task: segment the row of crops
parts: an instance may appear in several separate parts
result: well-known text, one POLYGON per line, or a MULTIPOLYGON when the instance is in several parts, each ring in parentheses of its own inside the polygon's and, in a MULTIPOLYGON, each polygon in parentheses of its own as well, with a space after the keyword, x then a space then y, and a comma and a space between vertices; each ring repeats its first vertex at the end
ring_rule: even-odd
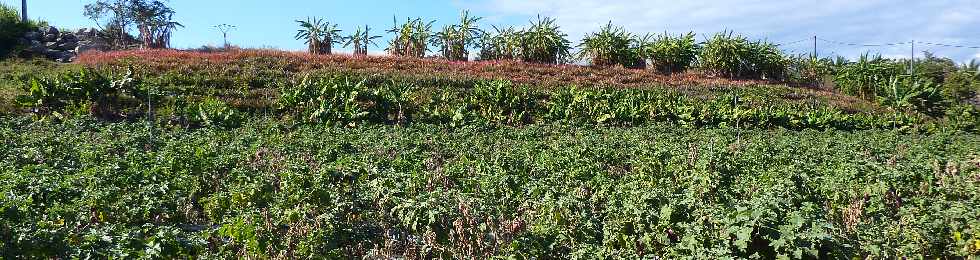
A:
POLYGON ((839 258, 954 257, 980 254, 980 137, 972 134, 899 134, 890 130, 853 131, 694 129, 665 124, 625 128, 532 125, 519 128, 502 126, 382 125, 339 127, 324 125, 289 126, 274 118, 254 119, 239 128, 152 128, 141 122, 110 123, 89 119, 46 124, 22 117, 7 117, 0 120, 0 253, 3 258, 241 258, 320 258, 381 257, 435 258, 595 258, 656 256, 699 259, 729 257, 770 258, 839 258))
MULTIPOLYGON (((400 59, 382 65, 390 68, 356 70, 349 66, 321 65, 301 69, 284 57, 227 58, 228 65, 206 61, 179 63, 179 59, 144 63, 60 66, 14 62, 0 69, 0 160, 0 258, 278 258, 409 258, 690 258, 952 258, 980 256, 980 140, 977 109, 949 109, 936 115, 887 107, 845 96, 806 89, 764 84, 624 85, 533 84, 539 82, 405 72, 400 59)), ((339 60, 345 64, 375 64, 374 60, 339 60)), ((569 77, 590 82, 587 70, 569 77)), ((526 74, 543 79, 546 69, 526 74)), ((464 69, 488 73, 485 66, 464 69)))

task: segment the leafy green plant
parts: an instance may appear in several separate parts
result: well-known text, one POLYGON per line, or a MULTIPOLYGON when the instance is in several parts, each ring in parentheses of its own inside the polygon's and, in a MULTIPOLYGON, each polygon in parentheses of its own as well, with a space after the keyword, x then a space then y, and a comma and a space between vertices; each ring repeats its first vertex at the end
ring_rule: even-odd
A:
POLYGON ((469 11, 463 11, 458 24, 444 26, 442 30, 436 33, 433 40, 436 47, 440 49, 442 56, 450 60, 457 61, 464 61, 468 60, 469 54, 468 48, 477 46, 477 40, 483 37, 483 31, 478 27, 478 23, 483 17, 470 16, 469 11))
POLYGON ((568 62, 571 58, 570 50, 571 50, 570 42, 567 38, 567 34, 563 33, 560 28, 555 19, 548 17, 541 18, 540 14, 536 20, 532 20, 528 28, 520 31, 517 34, 520 40, 520 45, 519 56, 522 61, 529 62, 551 64, 562 64, 568 62))
POLYGON ((906 77, 894 77, 890 79, 885 93, 880 93, 879 98, 879 103, 899 109, 913 110, 930 114, 935 114, 941 112, 943 100, 938 84, 933 83, 929 78, 917 78, 905 76, 906 77))
POLYGON ((734 34, 734 32, 724 32, 716 34, 702 45, 698 58, 698 63, 700 67, 710 73, 728 77, 762 79, 781 79, 785 70, 786 62, 782 53, 775 45, 765 42, 752 42, 743 36, 734 34))
POLYGON ((0 59, 6 58, 14 49, 17 45, 21 44, 20 39, 27 32, 38 27, 35 22, 25 22, 20 20, 19 13, 17 10, 10 6, 0 3, 0 59))
POLYGON ((300 25, 301 29, 298 30, 294 38, 298 40, 305 40, 308 46, 309 53, 314 54, 331 54, 333 43, 341 43, 341 37, 339 34, 341 30, 337 29, 337 25, 326 22, 319 18, 313 17, 314 18, 309 18, 305 21, 299 20, 295 21, 300 25))
POLYGON ((404 23, 398 24, 397 18, 393 18, 393 27, 386 31, 395 35, 389 43, 387 50, 391 55, 400 56, 404 56, 421 58, 425 56, 428 50, 430 39, 432 36, 432 25, 434 21, 425 22, 420 18, 408 18, 404 23))
POLYGON ((17 96, 16 101, 19 106, 32 109, 35 114, 60 116, 65 108, 74 107, 74 108, 85 107, 90 108, 89 114, 106 116, 111 110, 110 106, 114 105, 116 96, 120 89, 107 78, 100 73, 89 69, 83 69, 58 75, 57 77, 29 77, 24 79, 22 88, 26 94, 17 96))
POLYGON ((478 59, 483 60, 516 60, 519 56, 521 45, 520 32, 513 27, 504 27, 502 28, 493 26, 495 32, 489 33, 485 33, 481 35, 480 43, 480 53, 478 59))
POLYGON ((599 32, 594 32, 584 37, 580 45, 579 58, 589 60, 593 66, 603 66, 620 65, 626 67, 642 67, 645 63, 644 58, 641 57, 639 42, 634 36, 623 28, 614 26, 610 22, 599 30, 599 32))
POLYGON ((368 49, 369 45, 373 45, 377 48, 377 43, 374 41, 382 36, 371 35, 369 26, 365 25, 364 27, 357 27, 354 33, 344 38, 344 47, 349 47, 347 46, 353 45, 355 55, 359 55, 366 56, 368 53, 368 49))
POLYGON ((243 117, 241 113, 226 103, 213 97, 207 98, 201 101, 193 103, 186 107, 184 114, 185 117, 190 124, 198 126, 233 128, 240 126, 243 121, 243 117))
POLYGON ((883 88, 890 85, 892 79, 898 76, 906 74, 906 65, 900 63, 885 59, 879 56, 871 56, 865 53, 856 61, 847 63, 839 67, 837 72, 834 77, 834 81, 839 91, 849 95, 857 96, 864 99, 873 100, 882 93, 888 93, 883 88))
POLYGON ((370 114, 366 104, 361 103, 366 96, 363 79, 359 81, 346 77, 319 77, 307 75, 294 85, 284 88, 278 102, 280 109, 296 112, 306 120, 313 122, 353 122, 364 119, 370 114))
MULTIPOLYGON (((693 32, 676 36, 671 36, 665 32, 656 36, 651 40, 644 40, 645 44, 642 44, 642 54, 645 59, 649 59, 652 67, 658 71, 664 73, 670 73, 681 72, 687 69, 696 59, 699 50, 699 46, 695 41, 693 32)), ((643 38, 650 38, 649 35, 643 38)))

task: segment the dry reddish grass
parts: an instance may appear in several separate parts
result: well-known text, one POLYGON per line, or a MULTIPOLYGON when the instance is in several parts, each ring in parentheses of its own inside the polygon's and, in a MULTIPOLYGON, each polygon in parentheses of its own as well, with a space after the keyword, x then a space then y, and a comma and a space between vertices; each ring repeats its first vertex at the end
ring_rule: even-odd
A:
POLYGON ((772 83, 763 81, 745 80, 733 80, 708 76, 695 72, 678 73, 670 75, 660 74, 651 70, 627 69, 620 67, 597 68, 577 65, 550 65, 526 63, 517 61, 485 61, 457 62, 433 58, 424 59, 383 56, 321 55, 273 50, 245 50, 226 52, 205 53, 173 50, 136 50, 132 51, 100 52, 82 53, 77 62, 88 65, 110 65, 127 60, 136 60, 159 69, 185 68, 187 66, 218 66, 237 63, 258 58, 291 72, 300 72, 321 69, 340 68, 363 72, 386 72, 395 71, 422 76, 434 75, 491 79, 500 78, 508 79, 515 82, 539 85, 597 85, 613 87, 630 87, 656 85, 676 86, 715 85, 738 86, 772 83))
MULTIPOLYGON (((710 95, 720 89, 760 85, 786 85, 779 82, 752 80, 734 80, 706 75, 695 71, 667 75, 648 70, 615 67, 599 68, 576 65, 553 65, 526 63, 518 61, 481 61, 457 62, 434 58, 423 59, 387 56, 317 55, 301 52, 261 49, 248 49, 225 52, 200 52, 173 50, 142 50, 103 52, 89 52, 81 54, 77 62, 87 66, 123 66, 131 63, 155 71, 199 72, 204 71, 234 75, 261 70, 289 74, 320 70, 340 70, 371 74, 391 74, 421 78, 472 79, 506 79, 517 83, 532 84, 538 87, 565 86, 570 85, 612 87, 645 87, 668 86, 693 95, 710 95)), ((871 103, 854 97, 838 94, 831 91, 805 88, 793 88, 784 99, 801 101, 818 99, 849 111, 865 111, 878 108, 871 103)))

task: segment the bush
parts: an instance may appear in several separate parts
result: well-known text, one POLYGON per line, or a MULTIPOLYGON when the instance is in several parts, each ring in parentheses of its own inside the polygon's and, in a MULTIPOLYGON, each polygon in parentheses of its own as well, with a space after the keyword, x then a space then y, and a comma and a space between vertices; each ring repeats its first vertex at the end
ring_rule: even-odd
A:
POLYGON ((653 40, 643 45, 643 56, 650 60, 650 65, 659 72, 666 73, 682 72, 688 68, 696 59, 698 52, 699 46, 694 39, 694 33, 691 33, 675 36, 665 33, 659 35, 653 40))
POLYGON ((108 112, 119 89, 106 77, 101 74, 89 69, 83 69, 62 74, 56 77, 29 77, 23 81, 23 91, 28 94, 16 96, 16 101, 19 106, 32 109, 34 113, 41 115, 51 115, 59 116, 67 108, 77 108, 86 107, 90 108, 90 114, 97 115, 104 115, 108 112))
POLYGON ((785 58, 780 50, 774 44, 763 42, 752 42, 743 36, 729 32, 717 33, 703 45, 698 59, 699 65, 709 73, 736 78, 767 79, 782 79, 786 66, 785 58))
POLYGON ((204 126, 215 127, 232 128, 240 126, 243 120, 242 114, 223 101, 216 99, 212 97, 190 105, 185 110, 185 117, 189 123, 195 126, 204 126))
MULTIPOLYGON (((832 80, 838 63, 828 58, 815 58, 811 56, 799 55, 787 57, 787 67, 784 75, 787 82, 814 87, 818 87, 828 81, 832 80)), ((844 63, 843 58, 839 58, 839 63, 844 63)))
POLYGON ((847 63, 841 66, 834 77, 834 82, 840 92, 868 100, 874 100, 885 87, 890 85, 892 79, 900 75, 907 74, 907 64, 900 63, 877 56, 870 56, 866 54, 860 57, 857 61, 847 63))
POLYGON ((0 3, 0 58, 3 58, 7 56, 21 43, 20 39, 29 31, 37 28, 36 24, 29 22, 24 22, 20 20, 20 16, 18 11, 12 7, 0 3))
POLYGON ((584 38, 579 46, 581 49, 579 53, 579 58, 589 60, 593 66, 603 66, 620 65, 626 67, 641 67, 645 65, 640 52, 637 39, 630 33, 621 27, 614 27, 610 22, 598 32, 594 32, 588 35, 584 38))
POLYGON ((549 64, 561 64, 569 62, 571 58, 571 47, 566 34, 561 31, 555 20, 551 18, 538 16, 537 21, 531 21, 530 27, 519 30, 509 27, 503 29, 496 28, 496 34, 486 34, 482 37, 480 45, 482 49, 480 55, 480 60, 491 60, 518 59, 525 62, 549 64))

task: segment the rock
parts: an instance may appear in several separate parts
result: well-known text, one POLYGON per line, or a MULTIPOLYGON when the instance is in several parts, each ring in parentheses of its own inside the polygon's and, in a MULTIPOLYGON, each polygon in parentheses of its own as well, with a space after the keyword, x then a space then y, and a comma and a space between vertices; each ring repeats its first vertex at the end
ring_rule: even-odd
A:
POLYGON ((67 42, 74 41, 78 41, 78 40, 75 34, 71 33, 63 33, 59 39, 59 41, 63 41, 67 42))
POLYGON ((63 43, 57 45, 55 49, 69 51, 69 50, 73 51, 75 49, 79 46, 78 42, 74 42, 71 41, 63 43))
POLYGON ((47 35, 53 35, 57 36, 59 33, 58 29, 56 27, 50 26, 46 26, 48 27, 42 27, 41 30, 47 35))
POLYGON ((53 42, 45 42, 44 44, 45 48, 52 49, 56 49, 59 43, 51 41, 53 42))
POLYGON ((108 45, 103 43, 89 42, 80 42, 78 46, 75 48, 75 52, 79 54, 90 51, 105 51, 109 49, 108 45))
POLYGON ((53 42, 57 41, 58 37, 58 35, 54 34, 47 34, 42 37, 42 41, 49 42, 53 42))
POLYGON ((42 35, 41 33, 33 31, 32 31, 25 33, 25 38, 29 39, 30 40, 40 40, 42 35))

